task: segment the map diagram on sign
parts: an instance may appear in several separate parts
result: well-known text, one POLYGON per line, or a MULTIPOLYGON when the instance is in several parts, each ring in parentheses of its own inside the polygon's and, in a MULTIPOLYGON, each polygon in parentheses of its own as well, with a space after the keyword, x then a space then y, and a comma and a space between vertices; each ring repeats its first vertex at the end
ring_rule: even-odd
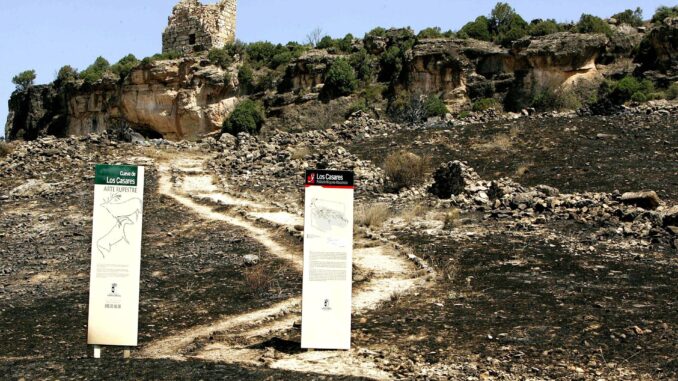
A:
POLYGON ((98 239, 96 245, 98 250, 104 259, 106 259, 106 255, 111 253, 114 247, 122 242, 128 243, 126 228, 134 225, 139 222, 139 217, 142 213, 142 200, 138 198, 132 198, 122 201, 122 197, 119 193, 114 193, 100 205, 110 215, 115 219, 113 226, 107 230, 106 234, 98 239))
POLYGON ((343 203, 315 198, 311 202, 311 226, 326 233, 334 228, 345 228, 349 222, 345 212, 346 208, 343 203))

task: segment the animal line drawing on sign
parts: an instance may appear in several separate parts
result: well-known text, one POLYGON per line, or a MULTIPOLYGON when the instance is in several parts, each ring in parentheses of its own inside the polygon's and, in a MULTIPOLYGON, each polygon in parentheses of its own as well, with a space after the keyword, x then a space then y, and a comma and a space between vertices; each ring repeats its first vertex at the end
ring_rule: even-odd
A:
POLYGON ((129 244, 125 227, 136 224, 142 212, 142 200, 138 198, 131 198, 121 202, 121 195, 117 193, 113 193, 107 200, 106 198, 101 206, 116 220, 114 226, 103 236, 97 240, 97 248, 104 259, 106 259, 106 254, 110 254, 114 246, 122 242, 129 244))

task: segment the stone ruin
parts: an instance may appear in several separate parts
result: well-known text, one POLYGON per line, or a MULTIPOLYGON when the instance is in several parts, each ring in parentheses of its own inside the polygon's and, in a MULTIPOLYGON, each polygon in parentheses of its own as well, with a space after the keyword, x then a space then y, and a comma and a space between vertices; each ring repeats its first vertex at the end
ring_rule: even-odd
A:
POLYGON ((222 0, 214 4, 203 4, 198 0, 181 0, 174 8, 162 37, 163 53, 173 52, 188 53, 203 51, 216 47, 221 47, 235 40, 236 14, 236 6, 237 0, 222 0))

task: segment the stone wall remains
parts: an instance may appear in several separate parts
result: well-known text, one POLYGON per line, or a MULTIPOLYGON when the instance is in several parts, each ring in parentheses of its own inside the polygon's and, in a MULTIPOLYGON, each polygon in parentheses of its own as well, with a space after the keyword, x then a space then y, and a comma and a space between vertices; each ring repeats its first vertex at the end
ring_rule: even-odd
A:
POLYGON ((236 12, 237 0, 222 0, 215 4, 201 4, 199 0, 181 0, 174 8, 167 27, 162 35, 163 53, 174 51, 182 53, 189 53, 208 50, 214 47, 221 47, 235 40, 236 12))

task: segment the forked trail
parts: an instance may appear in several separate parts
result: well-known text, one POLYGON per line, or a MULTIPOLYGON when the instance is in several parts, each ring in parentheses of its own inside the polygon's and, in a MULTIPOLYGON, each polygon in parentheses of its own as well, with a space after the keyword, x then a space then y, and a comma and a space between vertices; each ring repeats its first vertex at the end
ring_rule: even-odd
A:
MULTIPOLYGON (((300 250, 292 250, 275 238, 277 234, 283 234, 277 229, 264 227, 252 221, 264 218, 271 226, 292 227, 300 223, 301 217, 278 210, 274 207, 239 198, 223 191, 215 183, 211 174, 204 170, 205 161, 188 158, 178 158, 170 162, 159 165, 159 192, 172 198, 202 218, 217 221, 241 228, 274 255, 284 260, 301 272, 303 264, 303 256, 300 250), (215 208, 224 205, 236 206, 246 211, 245 216, 220 210, 215 208)), ((217 362, 238 363, 260 366, 266 350, 252 347, 271 337, 292 329, 293 323, 300 318, 300 298, 292 298, 269 307, 238 315, 225 316, 219 321, 191 328, 172 336, 152 342, 142 350, 139 356, 147 358, 169 358, 179 360, 194 358, 217 362), (196 350, 193 343, 209 337, 216 333, 220 339, 196 350)), ((365 240, 360 240, 355 243, 354 262, 356 266, 370 274, 370 280, 353 291, 353 312, 360 312, 376 308, 396 293, 406 293, 425 284, 425 279, 405 254, 397 252, 392 245, 365 240)), ((265 359, 266 366, 273 368, 337 375, 347 375, 367 377, 377 379, 393 379, 392 375, 382 370, 367 356, 360 356, 364 349, 354 349, 350 351, 329 351, 303 352, 295 354, 280 354, 265 359)))

